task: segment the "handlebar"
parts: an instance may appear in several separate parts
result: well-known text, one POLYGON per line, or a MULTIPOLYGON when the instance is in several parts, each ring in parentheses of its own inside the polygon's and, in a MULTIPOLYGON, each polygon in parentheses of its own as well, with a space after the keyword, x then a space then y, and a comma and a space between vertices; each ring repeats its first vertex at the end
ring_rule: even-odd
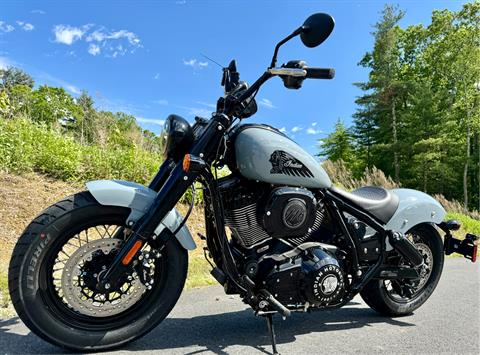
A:
POLYGON ((335 75, 335 70, 332 68, 323 68, 307 67, 306 69, 305 67, 306 73, 306 78, 317 79, 333 79, 335 75))
POLYGON ((265 72, 247 89, 242 92, 238 96, 228 95, 225 98, 225 102, 223 106, 222 113, 227 115, 231 114, 235 105, 243 102, 256 93, 263 83, 275 76, 288 76, 300 78, 323 79, 332 79, 335 75, 335 70, 332 68, 317 68, 313 67, 293 68, 279 67, 281 68, 270 68, 265 72))
POLYGON ((313 67, 295 68, 279 67, 281 68, 272 68, 268 69, 268 72, 273 75, 285 76, 300 77, 314 79, 333 79, 335 75, 335 70, 332 68, 317 68, 313 67))

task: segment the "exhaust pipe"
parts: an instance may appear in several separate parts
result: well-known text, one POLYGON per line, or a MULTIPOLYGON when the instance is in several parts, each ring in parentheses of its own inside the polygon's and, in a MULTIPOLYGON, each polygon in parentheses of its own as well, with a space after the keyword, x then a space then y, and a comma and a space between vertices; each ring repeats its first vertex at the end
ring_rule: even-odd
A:
POLYGON ((406 238, 403 234, 396 232, 392 232, 394 233, 390 233, 389 239, 390 243, 395 250, 409 262, 415 267, 418 267, 424 263, 423 257, 412 242, 406 238))

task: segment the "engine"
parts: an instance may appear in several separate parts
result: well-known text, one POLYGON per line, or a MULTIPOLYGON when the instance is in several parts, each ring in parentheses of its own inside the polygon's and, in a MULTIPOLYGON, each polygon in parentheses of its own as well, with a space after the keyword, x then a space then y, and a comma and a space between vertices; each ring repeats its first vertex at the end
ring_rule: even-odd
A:
POLYGON ((324 244, 312 242, 307 242, 288 252, 279 255, 275 255, 271 257, 277 262, 277 266, 272 269, 271 273, 267 276, 266 281, 267 288, 283 305, 294 306, 303 305, 308 302, 310 305, 319 306, 325 306, 334 304, 339 302, 344 294, 345 290, 345 274, 340 264, 334 254, 336 249, 330 247, 331 251, 327 250, 324 244))
POLYGON ((225 213, 225 222, 232 233, 232 242, 237 252, 238 264, 257 284, 264 284, 267 290, 280 302, 291 307, 303 306, 307 303, 311 305, 323 306, 340 302, 345 290, 345 275, 341 261, 341 253, 335 246, 323 243, 313 237, 325 221, 325 212, 321 203, 317 202, 312 192, 306 189, 295 187, 272 187, 271 185, 248 181, 240 177, 230 176, 217 181, 225 213))
POLYGON ((323 220, 324 214, 322 210, 317 208, 317 202, 314 196, 309 190, 295 187, 280 187, 272 189, 270 185, 258 183, 250 183, 238 177, 228 177, 219 180, 218 188, 221 195, 225 213, 225 222, 232 232, 236 242, 245 248, 252 248, 272 238, 284 238, 296 245, 307 239, 311 231, 317 229, 323 220))

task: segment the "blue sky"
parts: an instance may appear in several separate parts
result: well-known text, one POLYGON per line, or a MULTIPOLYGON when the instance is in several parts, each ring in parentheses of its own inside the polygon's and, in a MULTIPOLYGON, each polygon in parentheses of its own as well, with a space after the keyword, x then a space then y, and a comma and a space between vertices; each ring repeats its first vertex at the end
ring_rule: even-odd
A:
MULTIPOLYGON (((33 75, 37 83, 62 86, 75 95, 86 89, 93 97, 99 109, 128 112, 136 116, 143 127, 159 133, 163 119, 170 113, 177 113, 192 121, 195 115, 209 115, 222 91, 220 84, 221 69, 200 55, 205 54, 223 65, 235 58, 243 80, 252 83, 269 64, 274 46, 281 39, 303 23, 304 19, 314 12, 327 12, 335 18, 336 26, 330 38, 322 46, 312 49, 303 47, 299 39, 293 39, 280 50, 279 63, 294 59, 303 59, 311 66, 336 68, 335 80, 306 80, 301 90, 287 90, 278 78, 271 79, 258 94, 259 110, 256 116, 249 118, 246 122, 267 123, 283 130, 312 154, 318 153, 317 140, 332 130, 336 120, 341 117, 348 124, 355 109, 354 99, 361 93, 351 83, 366 80, 368 72, 356 65, 365 52, 371 49, 373 42, 371 32, 385 1, 375 0, 353 1, 202 1, 189 0, 139 1, 23 1, 3 0, 0 12, 0 67, 11 65, 20 67, 33 75)), ((401 24, 405 26, 418 23, 429 24, 432 9, 459 9, 464 1, 413 1, 396 1, 407 13, 401 24)))

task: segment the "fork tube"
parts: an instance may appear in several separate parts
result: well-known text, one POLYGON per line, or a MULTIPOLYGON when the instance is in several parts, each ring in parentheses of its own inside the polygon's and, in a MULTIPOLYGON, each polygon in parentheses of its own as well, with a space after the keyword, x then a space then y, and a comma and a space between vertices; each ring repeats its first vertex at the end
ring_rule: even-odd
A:
POLYGON ((159 170, 151 182, 148 187, 153 190, 157 192, 159 191, 168 178, 175 166, 175 163, 170 159, 166 159, 162 164, 159 169, 159 170))

